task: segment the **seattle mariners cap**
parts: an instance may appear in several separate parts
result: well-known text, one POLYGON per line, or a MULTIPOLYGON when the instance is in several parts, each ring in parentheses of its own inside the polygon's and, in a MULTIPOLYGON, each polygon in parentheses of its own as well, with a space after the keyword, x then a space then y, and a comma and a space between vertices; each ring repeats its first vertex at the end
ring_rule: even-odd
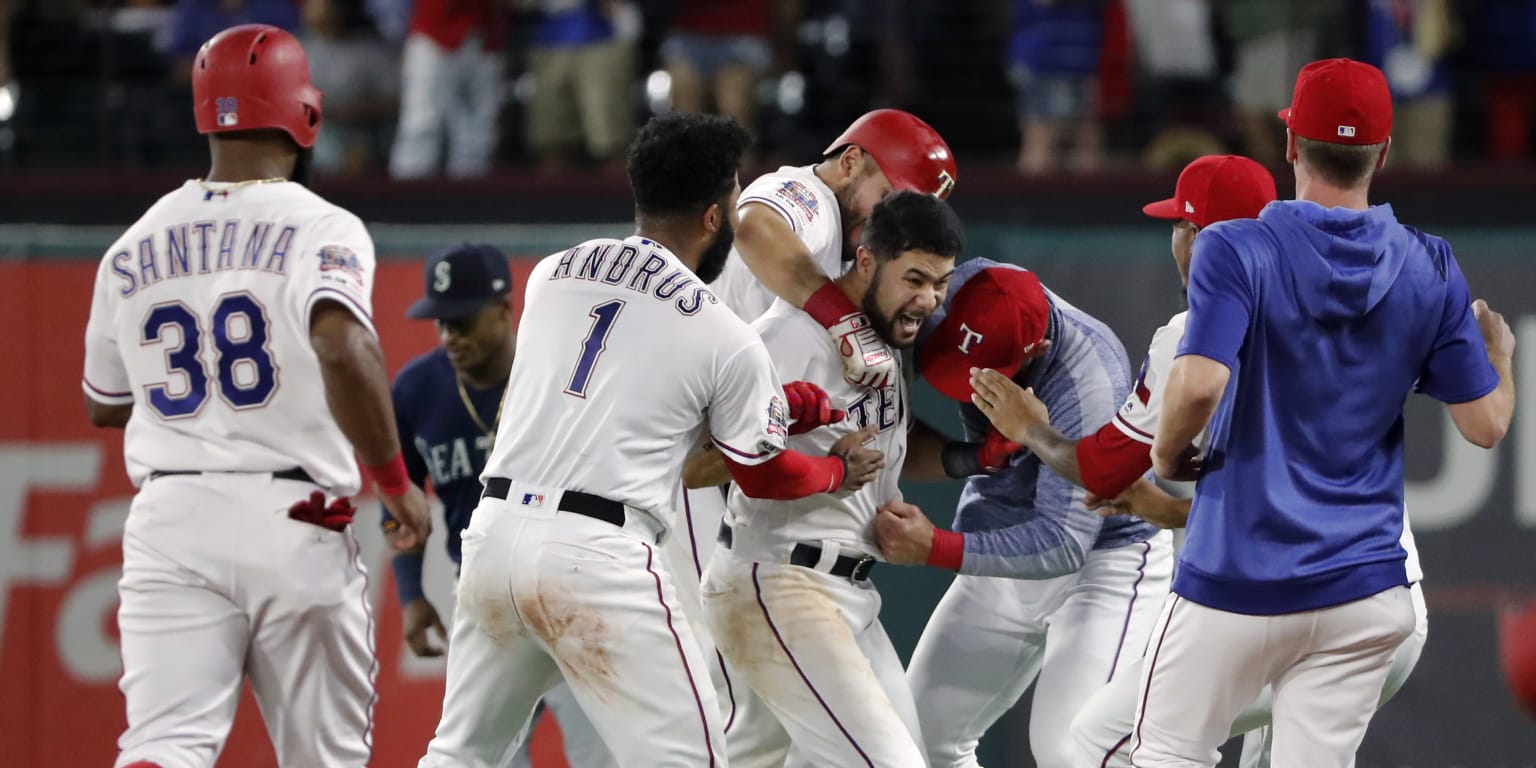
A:
POLYGON ((1026 356, 1045 336, 1049 325, 1050 302, 1035 273, 1019 268, 1000 266, 980 270, 958 288, 950 302, 947 316, 927 338, 918 352, 918 372, 940 393, 956 401, 971 402, 970 371, 972 367, 994 369, 1011 378, 1018 372, 1026 356))
POLYGON ((491 302, 508 296, 513 285, 507 258, 500 250, 490 245, 464 242, 440 249, 429 257, 424 270, 425 296, 411 305, 406 314, 409 318, 451 320, 463 318, 473 314, 491 302))
POLYGON ((1295 135, 1322 142, 1353 145, 1368 145, 1386 141, 1390 136, 1393 117, 1392 97, 1384 73, 1373 65, 1348 59, 1336 58, 1312 62, 1301 70, 1297 78, 1291 106, 1278 112, 1279 116, 1295 135))
POLYGON ((1262 208, 1277 198, 1275 182, 1270 172, 1258 163, 1248 158, 1234 155, 1214 155, 1198 158, 1185 167, 1178 178, 1174 197, 1149 204, 1142 209, 1145 214, 1154 218, 1170 220, 1187 220, 1201 228, 1225 220, 1257 217, 1262 208))

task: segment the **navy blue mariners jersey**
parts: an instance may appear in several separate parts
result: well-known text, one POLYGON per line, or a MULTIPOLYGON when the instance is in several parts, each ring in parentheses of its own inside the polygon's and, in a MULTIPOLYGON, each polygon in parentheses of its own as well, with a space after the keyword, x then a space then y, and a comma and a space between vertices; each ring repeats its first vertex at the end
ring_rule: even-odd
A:
MULTIPOLYGON (((439 348, 411 360, 397 376, 392 387, 392 396, 405 463, 411 480, 424 487, 428 484, 443 504, 448 555, 455 564, 461 559, 461 531, 466 527, 483 491, 479 478, 492 445, 492 439, 470 415, 458 391, 457 375, 443 349, 439 348)), ((494 426, 505 384, 487 389, 476 389, 466 384, 465 389, 482 425, 494 426)), ((420 596, 420 557, 414 564, 401 561, 412 556, 404 555, 396 557, 396 581, 403 601, 420 596)))

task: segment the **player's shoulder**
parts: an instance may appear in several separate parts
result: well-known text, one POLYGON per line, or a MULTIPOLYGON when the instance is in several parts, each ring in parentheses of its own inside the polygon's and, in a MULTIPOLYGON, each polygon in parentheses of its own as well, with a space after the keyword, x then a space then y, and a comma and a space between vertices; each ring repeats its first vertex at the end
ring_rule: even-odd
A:
POLYGON ((830 336, 815 319, 801 309, 781 299, 776 299, 765 313, 752 323, 750 327, 772 349, 777 345, 815 344, 824 340, 830 343, 830 336))
POLYGON ((419 392, 431 388, 436 382, 453 377, 452 367, 444 348, 436 347, 431 350, 413 358, 404 365, 396 376, 394 386, 398 390, 419 392))
POLYGON ((787 166, 756 179, 741 193, 738 206, 754 203, 764 204, 782 214, 798 231, 835 215, 836 203, 830 192, 809 167, 797 167, 787 166))

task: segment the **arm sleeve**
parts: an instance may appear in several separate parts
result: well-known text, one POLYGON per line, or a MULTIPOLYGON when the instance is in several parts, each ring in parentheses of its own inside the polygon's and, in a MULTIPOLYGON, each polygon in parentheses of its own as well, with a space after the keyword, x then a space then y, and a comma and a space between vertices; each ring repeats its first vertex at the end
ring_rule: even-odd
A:
POLYGON ((744 495, 754 499, 791 500, 834 491, 842 484, 846 470, 837 456, 812 457, 794 450, 785 450, 760 463, 748 465, 738 463, 727 456, 725 462, 732 478, 744 495))
MULTIPOLYGON (((1030 455, 1013 461, 999 476, 972 479, 961 499, 978 505, 977 513, 1019 523, 966 532, 964 559, 960 573, 1033 579, 1046 579, 1079 571, 1096 542, 1104 519, 1084 506, 1085 491, 1046 467, 1037 457, 1030 455)), ((1081 439, 1086 432, 1108 422, 1130 388, 1124 362, 1110 366, 1105 359, 1124 359, 1123 352, 1105 347, 1072 369, 1049 370, 1034 388, 1051 413, 1052 425, 1069 439, 1081 439)))
POLYGON ((1189 304, 1185 333, 1178 349, 1178 355, 1194 354, 1209 358, 1233 368, 1247 333, 1253 308, 1253 296, 1247 275, 1235 250, 1218 232, 1206 231, 1195 237, 1187 295, 1189 304))
POLYGON ((1489 360, 1486 346, 1472 311, 1469 287, 1448 245, 1444 245, 1443 255, 1445 262, 1446 290, 1444 303, 1433 347, 1419 376, 1418 385, 1419 391, 1443 402, 1454 404, 1478 399, 1498 387, 1499 375, 1489 360))
POLYGON ((366 328, 375 333, 371 317, 371 299, 376 267, 374 246, 366 229, 357 217, 345 212, 339 212, 316 221, 311 231, 302 233, 301 252, 294 254, 295 262, 288 272, 302 321, 307 328, 316 303, 322 300, 333 300, 349 309, 366 328))
POLYGON ((107 260, 103 260, 96 277, 90 313, 85 336, 85 353, 81 389, 94 401, 108 405, 126 405, 134 402, 132 386, 117 343, 118 322, 107 260))
POLYGON ((761 339, 744 327, 742 334, 726 334, 733 340, 722 345, 721 350, 736 348, 717 372, 714 393, 709 404, 708 425, 712 439, 724 457, 741 466, 763 463, 785 449, 787 437, 787 410, 779 380, 761 339))

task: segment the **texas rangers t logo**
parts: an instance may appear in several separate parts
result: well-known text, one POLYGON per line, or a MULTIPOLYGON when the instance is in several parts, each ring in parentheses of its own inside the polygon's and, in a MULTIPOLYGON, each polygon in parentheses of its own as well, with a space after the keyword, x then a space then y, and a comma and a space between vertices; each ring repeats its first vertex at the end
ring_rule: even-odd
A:
POLYGON ((976 332, 968 328, 967 324, 961 323, 960 330, 964 333, 964 337, 959 346, 960 351, 964 354, 969 354, 969 350, 970 346, 973 341, 979 343, 984 340, 984 335, 976 332))

